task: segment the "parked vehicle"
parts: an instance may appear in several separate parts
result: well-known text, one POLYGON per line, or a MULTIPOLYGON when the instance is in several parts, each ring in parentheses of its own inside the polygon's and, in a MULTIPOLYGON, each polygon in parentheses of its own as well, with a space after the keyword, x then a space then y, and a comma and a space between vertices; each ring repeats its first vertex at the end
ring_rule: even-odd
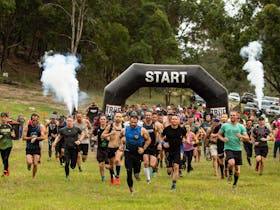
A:
POLYGON ((271 105, 270 107, 266 109, 266 115, 273 116, 278 116, 279 115, 280 117, 280 106, 275 105, 271 105))
POLYGON ((265 97, 262 99, 267 100, 272 102, 272 104, 276 105, 280 105, 280 98, 276 97, 267 96, 263 96, 265 97))
POLYGON ((253 94, 248 92, 244 92, 242 96, 241 97, 240 103, 241 101, 241 103, 254 102, 254 98, 253 94))
POLYGON ((232 93, 229 93, 228 98, 229 100, 234 101, 240 102, 240 97, 239 93, 234 92, 230 92, 232 93))
POLYGON ((244 106, 243 110, 243 113, 248 113, 246 114, 250 113, 251 110, 255 111, 255 113, 259 112, 258 105, 256 103, 252 102, 246 102, 248 103, 244 106))

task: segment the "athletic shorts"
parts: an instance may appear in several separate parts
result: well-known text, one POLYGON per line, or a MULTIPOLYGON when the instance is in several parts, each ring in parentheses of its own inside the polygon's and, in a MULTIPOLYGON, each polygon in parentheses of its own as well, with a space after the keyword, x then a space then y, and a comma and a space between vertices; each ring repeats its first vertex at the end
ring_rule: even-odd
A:
POLYGON ((210 144, 210 148, 209 146, 210 150, 210 153, 212 157, 214 156, 218 156, 217 145, 215 144, 210 144))
POLYGON ((104 162, 107 163, 108 161, 108 154, 106 148, 105 150, 103 149, 97 149, 97 154, 96 158, 97 156, 97 160, 100 164, 100 162, 104 162))
POLYGON ((239 151, 225 150, 226 156, 226 161, 231 160, 229 159, 234 159, 235 161, 235 165, 242 165, 242 153, 243 152, 239 151))
POLYGON ((40 153, 40 149, 39 148, 35 149, 27 149, 26 147, 26 155, 42 155, 40 153))
POLYGON ((136 151, 132 152, 126 151, 124 152, 125 160, 125 166, 127 170, 135 169, 134 170, 134 174, 136 173, 140 173, 141 167, 141 159, 142 155, 138 154, 138 152, 136 151))
POLYGON ((255 149, 255 155, 257 156, 261 156, 265 158, 267 157, 268 151, 268 146, 262 147, 255 146, 254 151, 255 149))
POLYGON ((119 148, 108 148, 107 152, 108 154, 108 159, 110 159, 116 156, 115 155, 115 154, 118 149, 119 148))
POLYGON ((157 155, 157 148, 154 144, 154 146, 150 146, 144 151, 144 155, 145 154, 151 155, 156 157, 157 155))
POLYGON ((82 150, 83 155, 88 155, 88 151, 89 145, 87 144, 80 144, 79 147, 79 152, 81 152, 82 150))
POLYGON ((181 160, 180 162, 180 152, 166 152, 168 151, 165 152, 167 163, 167 168, 173 167, 174 162, 175 163, 180 164, 181 160))

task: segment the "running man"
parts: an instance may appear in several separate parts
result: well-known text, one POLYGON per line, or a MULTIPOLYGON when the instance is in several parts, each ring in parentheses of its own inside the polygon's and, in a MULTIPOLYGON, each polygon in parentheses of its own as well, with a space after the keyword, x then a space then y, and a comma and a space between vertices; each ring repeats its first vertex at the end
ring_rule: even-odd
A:
POLYGON ((238 116, 236 111, 231 111, 230 114, 230 122, 223 124, 219 132, 218 133, 218 137, 221 141, 225 142, 224 144, 224 148, 226 155, 226 159, 228 163, 229 172, 228 181, 230 182, 232 181, 233 169, 235 169, 234 178, 233 188, 236 188, 240 172, 240 167, 242 164, 242 141, 248 141, 249 139, 248 135, 247 135, 245 127, 239 123, 239 121, 238 116))
POLYGON ((178 116, 174 115, 171 118, 171 123, 169 126, 165 127, 161 135, 162 146, 165 148, 165 152, 167 161, 167 173, 170 174, 173 172, 172 179, 172 183, 171 190, 176 190, 176 183, 179 175, 180 155, 180 150, 183 140, 182 141, 183 138, 186 134, 186 130, 180 127, 179 125, 180 121, 178 116))
POLYGON ((157 149, 159 136, 161 132, 162 128, 161 124, 157 122, 153 122, 152 119, 152 112, 150 111, 146 111, 145 114, 145 121, 143 125, 144 128, 146 129, 150 136, 151 140, 151 142, 147 149, 144 152, 143 158, 144 166, 144 171, 146 178, 147 183, 149 184, 151 183, 149 166, 151 167, 153 172, 152 173, 153 177, 157 176, 156 175, 157 165, 157 154, 158 156, 157 149))
POLYGON ((85 135, 81 130, 81 129, 75 126, 74 125, 74 121, 72 116, 68 116, 66 120, 67 124, 66 127, 62 128, 60 131, 53 144, 53 147, 56 147, 56 144, 60 141, 62 137, 64 138, 65 158, 65 168, 66 180, 68 181, 70 180, 69 173, 70 175, 69 166, 73 169, 76 167, 79 149, 78 147, 82 141, 85 135))
POLYGON ((104 114, 99 117, 99 123, 100 125, 96 128, 94 129, 93 134, 93 140, 98 142, 97 143, 98 147, 97 148, 97 157, 96 157, 99 164, 99 169, 101 177, 101 180, 104 181, 105 179, 105 172, 104 174, 105 164, 109 163, 108 162, 108 156, 107 152, 108 146, 109 141, 106 139, 102 139, 101 136, 107 125, 107 118, 105 114, 104 114))
POLYGON ((243 142, 243 145, 246 152, 247 160, 247 161, 250 167, 252 165, 251 162, 252 155, 253 151, 253 146, 251 138, 251 135, 253 128, 252 129, 253 123, 251 119, 248 119, 246 122, 246 130, 249 137, 250 138, 248 142, 243 142))
POLYGON ((56 115, 54 114, 52 114, 51 117, 50 123, 49 121, 45 126, 48 131, 48 161, 50 161, 52 156, 52 144, 57 136, 58 132, 58 123, 56 119, 56 115))
POLYGON ((45 126, 39 123, 39 115, 35 114, 35 113, 31 115, 31 120, 30 118, 31 123, 24 128, 23 133, 23 140, 26 141, 26 157, 27 169, 30 170, 33 163, 32 177, 35 178, 36 172, 37 174, 38 165, 40 158, 41 153, 40 146, 40 141, 45 140, 48 138, 45 134, 45 126))
POLYGON ((132 169, 133 171, 135 176, 140 173, 142 156, 145 150, 147 149, 151 142, 151 139, 146 129, 138 125, 137 126, 138 120, 138 116, 133 114, 130 117, 130 125, 126 127, 126 128, 122 130, 122 137, 123 135, 122 141, 125 142, 125 150, 124 154, 125 158, 125 165, 127 172, 127 183, 130 191, 133 196, 134 192, 132 174, 132 169))
MULTIPOLYGON (((65 162, 64 149, 64 138, 62 137, 60 141, 56 144, 55 148, 56 152, 56 158, 59 159, 61 167, 62 165, 63 167, 65 162)), ((65 121, 64 116, 60 116, 58 119, 58 132, 59 134, 60 130, 66 126, 66 122, 65 121)))
POLYGON ((8 176, 10 175, 9 164, 9 156, 12 149, 13 144, 12 139, 13 138, 15 137, 15 133, 14 130, 11 125, 8 124, 8 122, 9 118, 8 113, 4 112, 2 113, 1 114, 1 118, 2 122, 0 126, 0 151, 4 168, 2 176, 8 176))
POLYGON ((86 119, 84 119, 82 114, 77 112, 76 115, 76 119, 74 123, 74 126, 78 127, 84 133, 84 137, 79 145, 79 150, 77 162, 78 167, 80 172, 82 172, 81 163, 81 159, 84 163, 86 161, 88 157, 88 153, 90 141, 90 135, 92 132, 92 127, 90 121, 86 119))
POLYGON ((121 163, 121 158, 123 153, 120 149, 122 145, 121 140, 121 133, 123 128, 122 121, 122 113, 120 112, 116 112, 114 116, 114 122, 108 125, 103 132, 101 136, 102 139, 105 139, 109 138, 108 151, 109 166, 108 166, 110 173, 110 178, 111 176, 110 182, 113 186, 114 184, 114 177, 115 177, 115 181, 118 185, 120 184, 120 180, 119 175, 120 177, 121 163), (115 176, 114 168, 115 164, 116 166, 116 174, 115 176))
POLYGON ((256 168, 254 169, 258 172, 259 170, 259 175, 261 175, 263 174, 265 159, 267 157, 268 151, 268 146, 267 141, 273 141, 274 139, 274 137, 270 131, 265 125, 265 120, 262 116, 258 118, 258 124, 253 130, 251 134, 251 138, 255 145, 256 164, 256 168))

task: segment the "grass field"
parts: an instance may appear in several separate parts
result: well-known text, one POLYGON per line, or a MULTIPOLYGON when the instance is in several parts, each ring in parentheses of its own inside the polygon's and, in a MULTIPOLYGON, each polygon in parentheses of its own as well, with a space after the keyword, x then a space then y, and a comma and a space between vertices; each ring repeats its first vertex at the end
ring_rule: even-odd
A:
POLYGON ((122 168, 121 178, 122 184, 111 186, 109 183, 109 172, 106 170, 106 182, 101 182, 99 174, 98 167, 95 157, 95 152, 90 152, 88 161, 83 164, 83 172, 79 172, 78 169, 69 171, 71 179, 68 183, 65 179, 64 170, 56 160, 47 161, 47 141, 44 145, 44 151, 37 175, 34 180, 31 176, 31 172, 26 169, 25 159, 24 142, 20 140, 14 142, 14 146, 10 158, 10 167, 11 173, 9 177, 2 177, 0 180, 1 191, 0 192, 0 203, 1 209, 279 209, 278 201, 279 197, 280 177, 279 179, 280 163, 272 159, 271 151, 266 163, 264 176, 260 176, 255 172, 253 167, 249 167, 245 161, 241 169, 241 174, 237 189, 232 189, 232 185, 221 179, 212 175, 211 163, 204 159, 199 163, 193 163, 194 171, 188 174, 184 173, 184 177, 179 179, 177 186, 177 190, 174 192, 170 190, 171 180, 167 175, 164 168, 160 169, 157 177, 152 179, 152 184, 148 185, 145 180, 143 170, 141 176, 143 180, 134 182, 136 193, 131 197, 125 180, 126 176, 124 168, 122 168))
MULTIPOLYGON (((42 160, 36 178, 32 179, 31 172, 26 169, 25 156, 25 145, 23 141, 16 140, 10 158, 10 167, 11 173, 9 177, 0 177, 0 209, 122 209, 247 209, 280 209, 278 202, 280 194, 280 162, 272 159, 272 145, 270 141, 270 151, 265 168, 264 175, 260 176, 254 171, 254 167, 249 167, 245 161, 241 169, 241 174, 237 189, 232 189, 232 185, 228 184, 227 181, 213 176, 211 163, 202 158, 202 163, 193 163, 194 170, 189 174, 184 173, 184 177, 179 179, 176 192, 170 191, 171 178, 167 176, 164 168, 160 169, 157 177, 152 179, 152 184, 148 185, 144 178, 143 169, 141 173, 142 180, 140 182, 134 181, 136 194, 131 198, 126 182, 126 174, 123 166, 121 173, 121 185, 110 186, 109 181, 109 172, 106 170, 106 182, 101 182, 97 163, 94 152, 90 152, 88 161, 83 164, 83 173, 76 169, 70 171, 71 181, 66 183, 64 170, 56 160, 47 161, 47 141, 44 145, 42 160)), ((60 112, 65 112, 65 105, 57 103, 53 103, 50 97, 45 98, 41 96, 40 90, 11 88, 1 86, 2 94, 0 98, 0 112, 9 111, 15 117, 22 112, 27 118, 34 111, 29 108, 34 108, 40 115, 45 111, 49 115, 54 109, 60 112)), ((132 96, 129 103, 138 103, 148 96, 141 92, 132 96)), ((101 104, 102 100, 102 93, 96 93, 94 100, 101 104)), ((161 101, 163 96, 157 96, 150 100, 154 104, 161 101)))

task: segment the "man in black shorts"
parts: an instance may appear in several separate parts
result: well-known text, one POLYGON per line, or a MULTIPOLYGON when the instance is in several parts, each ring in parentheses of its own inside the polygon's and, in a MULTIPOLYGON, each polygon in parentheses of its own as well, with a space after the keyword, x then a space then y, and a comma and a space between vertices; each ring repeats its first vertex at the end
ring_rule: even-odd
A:
POLYGON ((167 162, 167 174, 171 174, 173 170, 172 181, 171 191, 172 190, 176 190, 176 182, 178 178, 179 174, 180 154, 180 148, 182 144, 182 139, 186 134, 186 130, 180 127, 179 125, 180 121, 178 116, 174 115, 171 118, 171 123, 169 126, 165 127, 161 135, 162 145, 166 150, 165 151, 167 162))
POLYGON ((78 146, 81 142, 84 137, 85 134, 82 132, 80 128, 74 126, 74 122, 72 116, 68 116, 66 120, 67 124, 66 127, 62 128, 59 133, 54 142, 53 144, 54 148, 63 136, 64 137, 65 145, 64 144, 65 152, 65 162, 66 160, 65 166, 66 180, 69 181, 69 164, 73 170, 76 166, 77 160, 77 158, 79 150, 78 146), (78 139, 78 137, 80 133, 80 137, 78 139))
POLYGON ((270 131, 265 125, 264 117, 259 117, 258 121, 258 125, 254 128, 251 134, 251 137, 252 139, 255 143, 255 148, 256 162, 256 166, 255 170, 258 172, 259 170, 259 175, 262 175, 264 167, 265 159, 267 157, 268 151, 268 146, 267 141, 274 140, 274 137, 270 131))
POLYGON ((145 118, 143 126, 147 131, 149 134, 151 138, 151 142, 147 149, 144 152, 143 158, 144 164, 144 171, 146 178, 147 183, 150 184, 151 182, 150 175, 150 171, 149 166, 152 167, 153 172, 153 176, 155 176, 156 172, 157 164, 157 158, 158 152, 157 147, 158 143, 157 140, 161 131, 161 127, 160 123, 152 121, 152 112, 150 111, 146 111, 145 114, 145 118))
POLYGON ((244 141, 248 141, 249 139, 248 135, 247 135, 245 127, 239 123, 238 114, 236 111, 231 111, 230 114, 230 122, 226 123, 223 124, 219 132, 218 133, 218 138, 222 141, 224 142, 224 148, 226 155, 226 159, 228 162, 229 173, 228 180, 230 182, 232 181, 233 169, 235 170, 233 188, 236 188, 239 177, 240 171, 240 167, 242 164, 242 146, 241 142, 244 141))
POLYGON ((37 172, 38 163, 40 158, 41 153, 40 148, 40 141, 45 140, 48 138, 45 134, 45 126, 39 123, 39 115, 35 114, 31 114, 31 124, 28 125, 24 128, 23 133, 23 140, 26 141, 26 161, 28 170, 31 170, 31 167, 33 163, 32 177, 34 178, 37 172))
POLYGON ((105 175, 104 171, 105 167, 105 164, 108 164, 108 156, 107 152, 109 140, 101 138, 101 136, 107 125, 107 118, 105 114, 104 114, 99 117, 100 125, 96 128, 94 129, 93 134, 93 140, 98 142, 97 143, 98 147, 97 148, 97 160, 99 164, 99 172, 100 170, 101 180, 104 181, 105 179, 105 175))

